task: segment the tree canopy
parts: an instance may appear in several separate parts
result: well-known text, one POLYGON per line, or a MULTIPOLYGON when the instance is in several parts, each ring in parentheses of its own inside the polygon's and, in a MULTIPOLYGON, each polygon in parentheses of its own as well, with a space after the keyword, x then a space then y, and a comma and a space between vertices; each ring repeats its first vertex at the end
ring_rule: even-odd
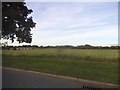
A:
POLYGON ((16 40, 20 43, 24 42, 29 43, 31 43, 32 39, 31 29, 34 28, 36 23, 34 22, 33 21, 32 17, 28 17, 30 13, 31 14, 33 12, 32 9, 28 9, 25 2, 2 2, 2 38, 4 39, 8 39, 12 41, 13 43, 16 40))

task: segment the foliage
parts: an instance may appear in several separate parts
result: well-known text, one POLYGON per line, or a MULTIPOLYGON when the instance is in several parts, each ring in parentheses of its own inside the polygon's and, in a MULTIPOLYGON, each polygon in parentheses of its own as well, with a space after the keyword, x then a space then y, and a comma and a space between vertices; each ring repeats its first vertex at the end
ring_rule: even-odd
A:
POLYGON ((29 43, 31 43, 32 39, 31 29, 34 27, 35 27, 35 23, 33 22, 32 17, 29 17, 27 16, 33 12, 32 10, 27 8, 28 7, 24 5, 27 3, 23 2, 2 2, 2 38, 5 39, 9 39, 13 42, 14 42, 16 37, 18 39, 16 40, 20 43, 24 42, 29 43))
POLYGON ((85 45, 81 45, 75 46, 69 45, 55 46, 45 46, 31 45, 24 45, 20 46, 6 46, 8 47, 4 46, 3 47, 4 49, 8 49, 6 48, 11 49, 13 47, 18 48, 22 48, 27 47, 25 48, 29 47, 33 48, 31 47, 42 48, 56 48, 63 49, 67 48, 72 49, 119 49, 120 47, 120 46, 97 46, 85 45))

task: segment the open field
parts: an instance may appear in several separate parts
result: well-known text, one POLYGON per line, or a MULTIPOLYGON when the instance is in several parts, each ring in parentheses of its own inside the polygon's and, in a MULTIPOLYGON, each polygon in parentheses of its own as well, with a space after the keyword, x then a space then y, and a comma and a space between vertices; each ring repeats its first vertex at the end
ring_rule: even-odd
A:
POLYGON ((68 76, 81 78, 85 79, 101 81, 111 83, 118 83, 118 50, 111 50, 109 49, 105 50, 98 49, 100 50, 94 49, 61 49, 45 48, 47 49, 42 49, 24 50, 3 50, 3 54, 2 52, 3 58, 3 66, 13 67, 18 68, 32 70, 37 71, 50 73, 62 75, 68 76))

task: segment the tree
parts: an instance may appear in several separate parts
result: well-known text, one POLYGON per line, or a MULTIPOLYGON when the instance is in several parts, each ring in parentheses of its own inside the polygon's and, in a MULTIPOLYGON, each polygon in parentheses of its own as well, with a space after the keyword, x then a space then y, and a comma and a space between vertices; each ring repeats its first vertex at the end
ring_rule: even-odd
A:
POLYGON ((27 43, 31 43, 32 39, 31 29, 36 26, 34 25, 37 24, 33 22, 32 17, 29 17, 27 16, 33 12, 31 9, 28 9, 25 2, 2 2, 2 38, 4 39, 8 39, 12 41, 13 42, 15 41, 15 37, 19 43, 25 42, 27 43))

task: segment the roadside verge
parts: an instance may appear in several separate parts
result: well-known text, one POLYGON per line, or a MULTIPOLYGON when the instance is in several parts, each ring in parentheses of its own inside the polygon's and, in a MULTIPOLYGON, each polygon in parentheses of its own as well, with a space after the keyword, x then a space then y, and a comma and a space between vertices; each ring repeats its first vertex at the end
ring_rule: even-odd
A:
POLYGON ((24 72, 36 74, 41 75, 45 75, 51 77, 65 79, 67 79, 79 82, 83 87, 88 87, 101 88, 116 88, 120 87, 120 85, 113 84, 101 82, 88 80, 77 78, 71 77, 63 76, 52 74, 39 72, 35 71, 27 70, 20 69, 8 67, 2 67, 2 69, 4 69, 16 71, 24 72))

